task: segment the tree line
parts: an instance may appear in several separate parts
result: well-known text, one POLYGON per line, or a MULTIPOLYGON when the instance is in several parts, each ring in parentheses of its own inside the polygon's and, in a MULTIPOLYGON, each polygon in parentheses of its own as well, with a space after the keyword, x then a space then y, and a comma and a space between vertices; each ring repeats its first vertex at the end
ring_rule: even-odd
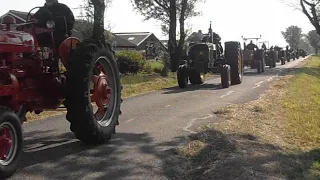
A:
MULTIPOLYGON (((163 33, 169 36, 168 46, 172 72, 176 72, 183 49, 185 43, 186 33, 186 27, 185 23, 187 19, 197 16, 202 14, 196 10, 196 5, 199 3, 203 3, 207 0, 131 0, 134 9, 143 16, 145 21, 152 19, 159 21, 161 24, 161 28, 163 33), (179 33, 179 39, 176 38, 179 33)), ((77 28, 82 34, 86 38, 91 37, 93 32, 93 37, 99 37, 104 39, 107 36, 112 36, 112 34, 102 28, 104 25, 103 16, 104 18, 104 11, 108 4, 112 3, 112 0, 84 0, 85 10, 85 15, 86 19, 82 21, 77 21, 75 25, 75 29, 77 28), (93 24, 93 26, 87 25, 89 24, 93 24)))
POLYGON ((307 36, 306 36, 310 44, 314 49, 315 53, 318 53, 320 46, 320 21, 320 0, 279 0, 283 3, 294 8, 295 9, 303 13, 315 29, 309 32, 308 32, 307 36))
MULTIPOLYGON (((163 33, 169 36, 168 46, 171 63, 171 68, 172 72, 176 72, 183 49, 183 46, 185 42, 186 34, 185 21, 190 18, 201 14, 201 12, 196 11, 196 5, 199 3, 205 3, 207 0, 130 0, 135 10, 141 14, 145 19, 143 20, 148 20, 152 19, 160 21, 163 33), (177 38, 177 26, 179 30, 179 38, 177 38)), ((311 31, 306 35, 302 34, 301 28, 294 26, 288 27, 282 34, 289 45, 293 48, 297 48, 301 46, 307 46, 308 42, 314 49, 317 54, 319 47, 320 24, 319 20, 320 6, 320 0, 294 0, 293 2, 288 0, 280 0, 300 10, 304 13, 311 23, 315 28, 315 30, 311 31)), ((109 34, 105 32, 104 25, 104 13, 105 9, 113 0, 83 0, 86 5, 86 12, 89 22, 93 20, 93 37, 105 39, 105 36, 109 34)))

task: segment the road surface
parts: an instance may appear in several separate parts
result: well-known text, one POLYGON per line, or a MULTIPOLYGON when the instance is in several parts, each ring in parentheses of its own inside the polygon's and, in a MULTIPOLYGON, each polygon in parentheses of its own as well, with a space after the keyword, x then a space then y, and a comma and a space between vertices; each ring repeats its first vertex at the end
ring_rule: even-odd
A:
POLYGON ((191 86, 182 90, 177 87, 167 89, 136 97, 126 99, 122 105, 122 114, 120 118, 120 124, 117 128, 117 133, 108 144, 97 147, 88 147, 77 140, 69 130, 69 125, 64 116, 54 117, 44 120, 24 124, 25 151, 19 168, 11 180, 27 180, 58 179, 79 180, 83 179, 94 180, 113 180, 124 179, 129 180, 150 179, 154 180, 173 179, 174 175, 170 171, 170 162, 167 157, 172 153, 171 149, 180 145, 187 140, 187 136, 196 132, 198 127, 209 122, 219 122, 213 111, 230 103, 241 103, 256 99, 267 89, 270 81, 278 76, 296 66, 304 60, 300 59, 272 69, 266 68, 266 72, 258 75, 255 70, 247 69, 244 75, 243 83, 226 89, 220 89, 220 78, 211 79, 201 86, 191 86))

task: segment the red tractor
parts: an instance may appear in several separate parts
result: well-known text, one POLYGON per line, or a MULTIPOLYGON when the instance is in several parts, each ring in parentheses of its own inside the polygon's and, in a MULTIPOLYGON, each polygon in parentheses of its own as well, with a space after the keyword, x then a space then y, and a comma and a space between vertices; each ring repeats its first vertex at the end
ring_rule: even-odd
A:
POLYGON ((4 17, 0 25, 0 179, 5 179, 11 176, 15 171, 22 153, 23 147, 23 138, 21 126, 26 120, 26 113, 31 112, 39 114, 45 110, 65 107, 67 111, 66 119, 70 122, 70 128, 77 138, 83 142, 89 144, 102 144, 109 140, 115 132, 115 128, 119 123, 118 118, 121 113, 120 106, 122 101, 121 96, 122 87, 120 83, 120 77, 118 67, 112 51, 110 45, 102 41, 94 39, 85 40, 81 42, 76 37, 68 37, 57 47, 55 43, 54 38, 55 21, 47 21, 46 28, 38 28, 35 21, 28 20, 32 18, 31 10, 28 15, 27 23, 20 24, 16 24, 15 19, 10 16, 4 17), (50 38, 45 42, 40 42, 38 38, 47 34, 50 38), (62 70, 61 66, 65 66, 65 71, 62 70))

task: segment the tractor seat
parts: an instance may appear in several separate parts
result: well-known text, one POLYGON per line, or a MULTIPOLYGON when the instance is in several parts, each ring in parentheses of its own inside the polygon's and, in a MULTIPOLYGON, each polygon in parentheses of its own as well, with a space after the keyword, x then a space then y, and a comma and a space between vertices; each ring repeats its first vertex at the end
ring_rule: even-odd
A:
POLYGON ((9 15, 7 15, 3 17, 1 23, 2 24, 16 24, 16 19, 13 17, 9 15))

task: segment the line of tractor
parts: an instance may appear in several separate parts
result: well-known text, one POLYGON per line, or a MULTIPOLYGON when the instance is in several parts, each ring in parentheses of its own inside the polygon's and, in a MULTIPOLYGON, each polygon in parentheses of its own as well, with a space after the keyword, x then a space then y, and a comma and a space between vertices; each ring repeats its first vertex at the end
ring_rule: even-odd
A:
POLYGON ((241 47, 241 43, 238 41, 229 41, 225 42, 224 51, 220 41, 221 41, 220 36, 213 32, 210 23, 209 32, 200 42, 192 42, 188 44, 187 50, 187 54, 181 62, 178 68, 177 75, 178 84, 180 88, 186 88, 189 82, 193 85, 199 85, 203 84, 205 75, 210 72, 216 74, 220 74, 221 78, 221 84, 222 88, 229 88, 230 85, 234 85, 241 84, 243 79, 244 67, 249 67, 252 69, 256 69, 258 74, 265 72, 265 67, 274 68, 276 67, 277 62, 281 62, 281 66, 285 64, 300 57, 304 57, 308 54, 302 49, 293 49, 288 46, 284 47, 274 46, 269 47, 269 41, 261 41, 262 36, 258 37, 248 38, 242 36, 243 42, 243 48, 241 47), (257 44, 263 44, 259 48, 257 44), (256 44, 252 43, 255 39, 256 44))

